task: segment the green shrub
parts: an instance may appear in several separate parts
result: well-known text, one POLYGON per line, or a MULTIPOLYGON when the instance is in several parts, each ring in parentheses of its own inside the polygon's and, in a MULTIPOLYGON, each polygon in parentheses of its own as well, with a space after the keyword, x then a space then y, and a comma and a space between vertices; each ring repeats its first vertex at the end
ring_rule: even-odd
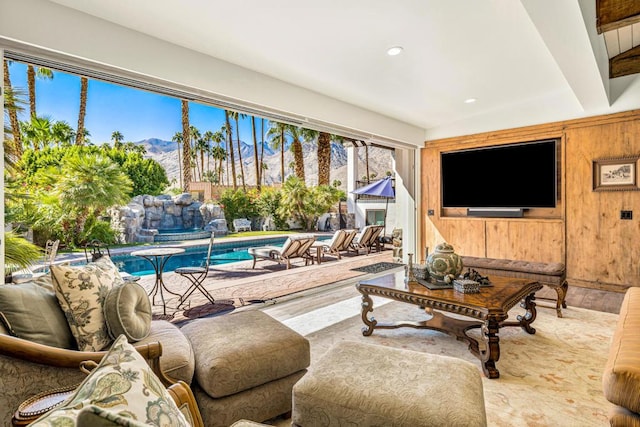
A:
POLYGON ((108 245, 111 245, 117 243, 116 231, 112 229, 109 222, 97 219, 92 216, 87 221, 81 237, 81 242, 82 246, 93 240, 97 240, 108 245))
POLYGON ((250 195, 241 189, 234 190, 232 189, 227 189, 219 197, 218 202, 224 210, 225 218, 228 224, 232 224, 233 219, 244 218, 253 219, 258 216, 258 208, 254 197, 250 197, 250 195))
POLYGON ((282 192, 278 189, 270 187, 263 187, 257 200, 259 212, 263 217, 272 217, 277 230, 285 230, 289 227, 286 221, 287 217, 282 215, 280 209, 282 202, 282 192))

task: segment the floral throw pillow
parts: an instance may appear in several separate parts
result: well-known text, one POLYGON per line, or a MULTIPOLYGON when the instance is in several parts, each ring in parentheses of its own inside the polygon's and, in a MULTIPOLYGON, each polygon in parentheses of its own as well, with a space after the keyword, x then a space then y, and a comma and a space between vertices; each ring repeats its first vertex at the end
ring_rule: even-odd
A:
POLYGON ((109 335, 103 311, 103 305, 109 291, 115 286, 121 285, 123 281, 117 268, 108 256, 104 256, 93 262, 82 266, 62 265, 51 265, 52 281, 59 304, 64 312, 71 331, 76 340, 79 351, 100 351, 107 347, 112 341, 109 335))
POLYGON ((144 359, 127 340, 124 335, 120 335, 100 363, 78 387, 73 394, 59 407, 36 420, 31 426, 38 427, 116 425, 134 426, 147 425, 168 427, 179 426, 187 427, 189 424, 161 382, 144 359))

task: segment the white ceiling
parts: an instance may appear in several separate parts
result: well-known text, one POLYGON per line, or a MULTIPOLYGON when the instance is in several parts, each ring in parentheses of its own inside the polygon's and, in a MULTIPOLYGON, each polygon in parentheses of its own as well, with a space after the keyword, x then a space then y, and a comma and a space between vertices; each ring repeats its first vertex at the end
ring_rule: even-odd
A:
POLYGON ((57 3, 176 44, 391 117, 425 129, 427 136, 446 136, 465 123, 485 123, 487 128, 511 127, 610 112, 608 75, 603 37, 595 35, 595 0, 324 0, 315 2, 295 0, 242 0, 230 1, 208 0, 51 0, 57 3), (396 45, 404 46, 404 53, 395 57, 386 56, 385 49, 396 45), (467 98, 477 98, 474 104, 463 103, 467 98))

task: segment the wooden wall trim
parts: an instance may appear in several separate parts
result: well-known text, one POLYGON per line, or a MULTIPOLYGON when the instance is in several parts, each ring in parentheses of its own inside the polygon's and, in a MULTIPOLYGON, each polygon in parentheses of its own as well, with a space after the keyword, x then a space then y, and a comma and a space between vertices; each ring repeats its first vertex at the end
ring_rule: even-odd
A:
POLYGON ((623 293, 627 291, 631 286, 622 284, 615 284, 598 282, 594 282, 577 279, 575 279, 568 277, 567 281, 570 287, 574 286, 584 288, 595 289, 612 292, 616 292, 623 293))

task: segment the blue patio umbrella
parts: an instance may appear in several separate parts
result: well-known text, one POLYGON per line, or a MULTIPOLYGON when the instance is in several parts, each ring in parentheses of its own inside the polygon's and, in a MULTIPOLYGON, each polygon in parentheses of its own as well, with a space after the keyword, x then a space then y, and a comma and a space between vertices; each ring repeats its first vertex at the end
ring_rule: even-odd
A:
POLYGON ((388 204, 389 199, 395 197, 395 192, 392 183, 391 177, 388 176, 383 179, 379 180, 360 188, 353 191, 351 193, 355 194, 375 196, 382 197, 386 197, 386 202, 384 216, 384 227, 383 236, 386 232, 386 219, 388 204))

